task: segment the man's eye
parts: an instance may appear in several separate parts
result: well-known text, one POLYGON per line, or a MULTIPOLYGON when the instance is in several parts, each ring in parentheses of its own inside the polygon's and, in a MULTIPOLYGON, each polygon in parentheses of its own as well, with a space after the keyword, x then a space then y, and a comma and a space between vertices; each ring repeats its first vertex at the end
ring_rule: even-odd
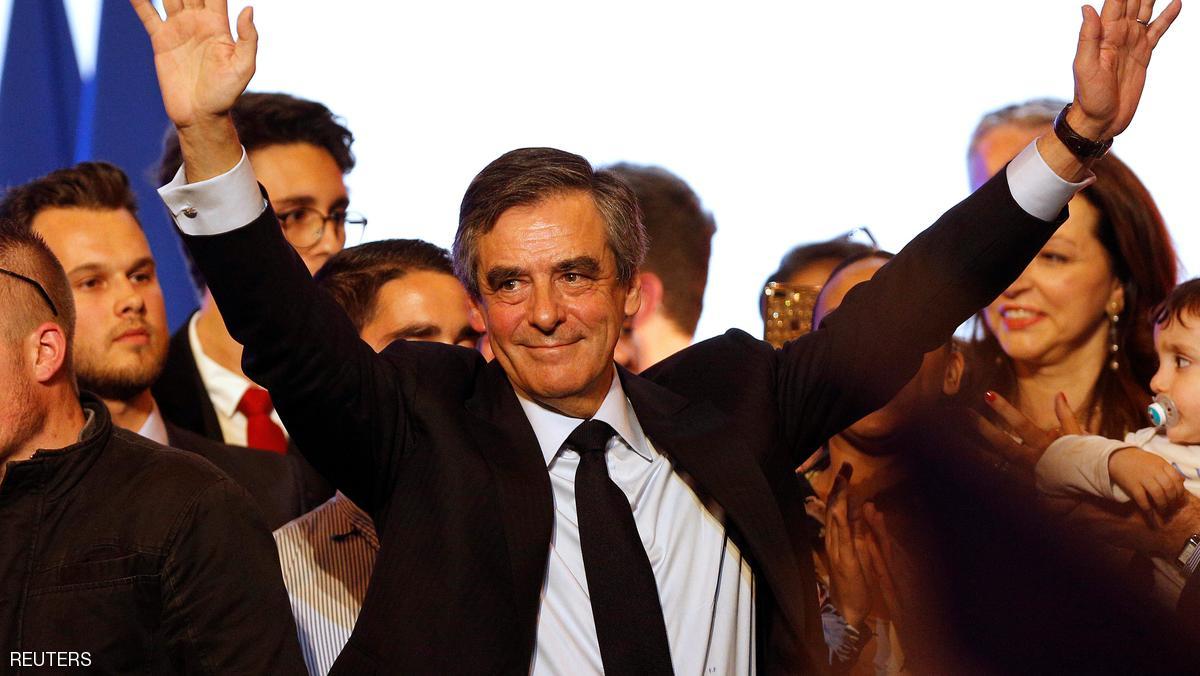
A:
POLYGON ((304 219, 304 212, 299 210, 281 213, 277 216, 283 225, 295 225, 304 219))
POLYGON ((504 280, 500 285, 499 288, 504 291, 515 291, 519 286, 519 281, 515 279, 504 280))
POLYGON ((80 289, 95 289, 101 287, 102 281, 100 278, 86 278, 77 283, 80 289))
POLYGON ((568 283, 573 284, 582 280, 582 276, 580 274, 572 272, 568 272, 563 275, 563 279, 568 283))

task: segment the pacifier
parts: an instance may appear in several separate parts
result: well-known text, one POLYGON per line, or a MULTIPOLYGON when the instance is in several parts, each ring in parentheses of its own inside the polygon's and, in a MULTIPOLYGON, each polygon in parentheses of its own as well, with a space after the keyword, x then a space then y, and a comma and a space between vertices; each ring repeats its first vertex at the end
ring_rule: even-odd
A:
POLYGON ((1169 396, 1165 394, 1159 394, 1154 397, 1154 402, 1148 406, 1147 412, 1151 421, 1155 427, 1162 428, 1167 428, 1173 426, 1179 422, 1179 413, 1176 406, 1169 396))

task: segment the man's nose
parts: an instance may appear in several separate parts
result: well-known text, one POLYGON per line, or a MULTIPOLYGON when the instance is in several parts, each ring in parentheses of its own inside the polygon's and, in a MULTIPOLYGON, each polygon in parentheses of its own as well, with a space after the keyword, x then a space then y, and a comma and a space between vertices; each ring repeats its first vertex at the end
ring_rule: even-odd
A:
POLYGON ((117 298, 114 309, 117 315, 134 314, 145 314, 145 301, 139 289, 126 277, 122 277, 116 282, 117 298))
POLYGON ((562 305, 559 297, 550 284, 540 285, 535 283, 533 293, 529 319, 530 323, 546 334, 552 333, 562 321, 562 305))

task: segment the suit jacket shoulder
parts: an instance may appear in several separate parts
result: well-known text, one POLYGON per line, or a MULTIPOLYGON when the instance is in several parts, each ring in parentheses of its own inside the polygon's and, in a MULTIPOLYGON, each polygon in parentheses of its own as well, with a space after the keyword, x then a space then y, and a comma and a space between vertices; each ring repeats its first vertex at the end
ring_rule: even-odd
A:
POLYGON ((168 439, 172 447, 202 456, 232 479, 249 494, 272 530, 306 512, 310 507, 296 454, 283 455, 252 449, 231 446, 211 440, 167 422, 168 439))

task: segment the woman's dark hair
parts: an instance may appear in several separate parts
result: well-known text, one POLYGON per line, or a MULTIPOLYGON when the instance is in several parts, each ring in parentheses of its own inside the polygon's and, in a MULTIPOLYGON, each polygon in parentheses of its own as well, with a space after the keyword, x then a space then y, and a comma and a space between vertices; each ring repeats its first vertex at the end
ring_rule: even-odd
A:
MULTIPOLYGON (((1149 382, 1158 366, 1153 343, 1154 310, 1174 288, 1177 272, 1177 257, 1164 221, 1148 190, 1126 164, 1110 153, 1092 167, 1097 179, 1080 194, 1100 212, 1095 235, 1106 251, 1114 274, 1124 288, 1124 308, 1117 324, 1117 369, 1103 368, 1085 410, 1090 411, 1088 423, 1095 425, 1094 412, 1100 411, 1098 433, 1111 438, 1121 438, 1128 432, 1144 427, 1144 408, 1150 397, 1149 382)), ((969 361, 967 396, 979 397, 984 389, 992 389, 1011 399, 1016 395, 1016 377, 1012 362, 984 322, 981 314, 977 315, 975 339, 968 350, 969 361)))

